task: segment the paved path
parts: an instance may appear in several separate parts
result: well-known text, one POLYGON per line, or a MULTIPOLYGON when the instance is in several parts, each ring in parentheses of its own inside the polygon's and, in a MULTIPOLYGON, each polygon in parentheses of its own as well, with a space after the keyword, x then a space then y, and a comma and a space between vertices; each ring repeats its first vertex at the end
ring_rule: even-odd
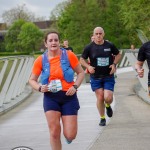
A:
POLYGON ((149 150, 150 148, 150 105, 145 102, 138 97, 137 96, 133 90, 133 87, 137 81, 134 72, 129 72, 131 73, 127 73, 118 75, 116 87, 115 91, 115 95, 116 103, 115 108, 114 115, 110 122, 99 135, 95 141, 89 146, 89 150, 149 150))
MULTIPOLYGON (((32 150, 52 150, 50 149, 49 140, 49 134, 47 125, 44 113, 43 114, 42 101, 42 93, 36 92, 34 92, 27 100, 14 109, 1 116, 0 117, 0 150, 10 150, 15 147, 22 146, 26 146, 32 148, 34 149, 32 150)), ((86 150, 88 147, 90 143, 92 143, 102 130, 102 127, 98 126, 99 122, 99 118, 98 113, 96 107, 96 99, 94 94, 90 89, 90 85, 88 84, 83 84, 80 88, 78 92, 79 101, 80 101, 81 108, 79 111, 79 119, 78 117, 79 125, 78 134, 76 140, 74 140, 72 144, 68 145, 65 141, 65 140, 62 134, 62 138, 63 150, 86 150)))
MULTIPOLYGON (((109 120, 107 119, 109 123, 106 127, 102 127, 98 126, 99 121, 99 117, 96 106, 96 99, 94 93, 90 89, 90 84, 83 84, 80 88, 78 92, 78 96, 80 101, 81 108, 79 112, 79 119, 78 117, 79 125, 78 134, 76 140, 74 140, 72 144, 67 145, 62 134, 62 138, 63 150, 100 150, 98 149, 107 150, 148 150, 150 146, 150 141, 149 143, 150 135, 150 106, 144 102, 136 96, 133 90, 133 85, 138 82, 133 72, 129 72, 127 73, 123 73, 118 75, 116 82, 115 97, 115 109, 113 118, 109 120)), ((10 150, 15 147, 21 146, 25 146, 30 147, 34 150, 50 150, 49 139, 49 134, 47 125, 42 106, 42 94, 38 92, 34 92, 27 100, 14 109, 1 116, 0 117, 0 150, 10 150)))

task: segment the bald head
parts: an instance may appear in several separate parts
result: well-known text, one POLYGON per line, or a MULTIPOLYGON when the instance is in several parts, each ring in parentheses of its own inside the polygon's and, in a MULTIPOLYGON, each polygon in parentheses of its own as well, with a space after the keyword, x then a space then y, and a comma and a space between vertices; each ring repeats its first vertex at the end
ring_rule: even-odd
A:
POLYGON ((95 43, 99 45, 103 44, 104 43, 104 39, 103 39, 105 34, 103 28, 101 27, 96 27, 93 32, 94 40, 95 43))
POLYGON ((93 34, 98 31, 99 31, 104 33, 104 29, 101 27, 96 27, 93 32, 93 34))

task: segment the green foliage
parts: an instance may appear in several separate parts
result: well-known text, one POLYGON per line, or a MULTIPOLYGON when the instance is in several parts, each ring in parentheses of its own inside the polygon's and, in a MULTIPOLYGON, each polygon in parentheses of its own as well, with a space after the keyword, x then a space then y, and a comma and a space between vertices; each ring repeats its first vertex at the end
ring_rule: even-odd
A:
POLYGON ((128 31, 124 30, 122 22, 118 19, 119 17, 118 11, 119 11, 118 1, 116 0, 92 0, 94 1, 88 0, 80 1, 72 0, 67 6, 61 15, 58 19, 58 29, 61 34, 61 38, 64 39, 62 38, 68 39, 70 44, 74 49, 75 53, 81 53, 85 45, 89 43, 90 42, 90 38, 93 32, 93 30, 96 26, 100 26, 104 28, 105 32, 105 39, 106 39, 112 42, 119 48, 123 48, 129 47, 130 43, 128 37, 128 31))
POLYGON ((32 23, 28 22, 26 23, 21 27, 21 31, 18 37, 18 38, 20 41, 20 43, 24 50, 26 50, 28 52, 34 52, 42 43, 43 36, 43 32, 39 30, 39 28, 35 25, 32 23))
POLYGON ((14 23, 9 29, 5 37, 5 46, 7 51, 22 52, 33 52, 38 49, 41 45, 43 37, 43 33, 37 26, 30 22, 26 22, 23 20, 19 20, 15 22, 14 23))
POLYGON ((4 52, 5 50, 5 45, 4 41, 0 41, 0 52, 4 52))
POLYGON ((22 49, 20 42, 18 38, 19 35, 21 30, 22 25, 26 23, 25 22, 24 20, 19 20, 15 22, 14 23, 14 24, 9 28, 7 33, 5 37, 5 45, 6 51, 21 51, 22 49))
POLYGON ((58 19, 58 29, 61 35, 61 38, 64 39, 64 38, 69 40, 70 45, 71 45, 76 53, 81 53, 82 50, 85 45, 90 42, 90 38, 92 33, 93 28, 98 25, 96 19, 100 17, 99 8, 96 2, 97 1, 89 1, 91 0, 85 1, 78 1, 72 0, 72 3, 69 3, 62 14, 58 19), (92 12, 94 15, 94 16, 91 14, 92 12))
MULTIPOLYGON (((146 36, 150 37, 150 9, 149 0, 135 0, 137 1, 129 0, 125 1, 123 0, 117 1, 119 0, 79 0, 71 0, 64 6, 63 10, 61 6, 61 11, 59 11, 59 16, 55 16, 53 12, 53 18, 57 18, 57 26, 59 31, 61 35, 61 39, 68 39, 70 44, 74 49, 75 53, 81 53, 85 45, 90 42, 90 37, 93 31, 96 26, 100 26, 104 28, 105 32, 105 39, 106 39, 112 42, 119 48, 129 48, 131 44, 137 45, 136 47, 141 45, 141 41, 139 39, 137 35, 136 29, 142 29, 146 35, 146 36)), ((59 10, 57 6, 57 12, 59 10)))
MULTIPOLYGON (((81 53, 84 47, 90 42, 90 38, 92 34, 93 30, 96 26, 100 26, 104 28, 105 34, 105 38, 115 44, 119 49, 124 48, 130 48, 130 45, 133 44, 137 47, 141 46, 141 42, 137 33, 137 30, 142 30, 144 35, 150 39, 150 9, 149 0, 135 0, 137 1, 129 0, 119 0, 121 1, 115 0, 70 0, 67 2, 65 2, 57 6, 55 12, 54 10, 51 17, 54 23, 51 28, 59 31, 62 40, 67 38, 69 41, 69 45, 73 48, 75 53, 77 54, 81 53)), ((25 51, 32 52, 39 48, 39 46, 42 42, 43 35, 38 28, 31 23, 27 23, 23 20, 18 20, 10 27, 5 39, 6 50, 9 51, 20 51, 18 52, 25 51)), ((1 45, 1 46, 3 50, 3 46, 1 45)))
POLYGON ((122 48, 129 48, 130 43, 129 40, 128 36, 129 32, 128 31, 124 29, 123 25, 119 17, 119 16, 118 12, 120 8, 118 4, 120 2, 117 0, 108 0, 107 3, 107 9, 101 14, 101 18, 104 30, 105 30, 105 39, 106 39, 114 43, 119 49, 122 48))
POLYGON ((29 55, 31 53, 25 52, 0 52, 0 56, 10 56, 23 55, 29 55))
MULTIPOLYGON (((138 38, 136 33, 136 29, 139 29, 143 31, 145 35, 149 37, 150 39, 149 31, 150 33, 150 9, 149 0, 137 0, 135 1, 131 0, 127 0, 126 2, 123 0, 121 0, 120 5, 120 12, 119 10, 120 17, 124 25, 126 30, 127 30, 131 33, 130 36, 131 39, 133 35, 134 37, 134 42, 138 41, 136 44, 138 45, 139 41, 139 40, 136 39, 138 38), (130 6, 130 10, 129 8, 130 6)), ((141 42, 140 43, 141 45, 141 42)))

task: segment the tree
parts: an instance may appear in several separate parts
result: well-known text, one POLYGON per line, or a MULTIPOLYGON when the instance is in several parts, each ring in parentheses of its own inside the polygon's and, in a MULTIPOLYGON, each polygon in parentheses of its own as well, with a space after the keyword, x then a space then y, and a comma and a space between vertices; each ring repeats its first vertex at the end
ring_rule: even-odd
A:
POLYGON ((44 17, 35 17, 34 13, 31 12, 27 9, 25 4, 21 5, 19 5, 11 9, 6 11, 2 14, 2 17, 5 23, 6 22, 8 25, 9 26, 15 22, 17 20, 22 19, 26 21, 30 21, 32 22, 37 21, 41 20, 40 21, 44 20, 44 17))
POLYGON ((39 28, 37 26, 30 22, 26 22, 28 23, 23 24, 21 28, 20 34, 19 34, 18 38, 22 47, 24 48, 22 49, 28 52, 33 52, 37 50, 42 43, 43 41, 42 42, 43 36, 43 32, 39 30, 39 28))
POLYGON ((56 5, 56 6, 51 12, 50 16, 50 20, 56 20, 54 21, 58 20, 58 17, 61 16, 61 15, 65 8, 69 3, 68 1, 63 1, 65 2, 62 2, 56 5))
MULTIPOLYGON (((150 9, 149 0, 137 0, 135 1, 131 0, 127 0, 125 3, 124 0, 121 0, 120 7, 120 12, 119 10, 120 17, 125 27, 130 33, 130 38, 137 34, 136 31, 136 29, 138 29, 142 30, 145 34, 147 36, 150 38, 149 31, 150 33, 150 9), (130 10, 129 8, 130 5, 130 10)), ((135 42, 138 41, 139 43, 139 40, 135 39, 135 42)), ((135 38, 135 36, 133 37, 135 38)))
POLYGON ((5 45, 6 51, 21 51, 22 49, 20 42, 18 38, 19 35, 21 30, 22 25, 25 24, 25 21, 20 19, 20 20, 14 22, 12 26, 10 26, 7 33, 5 37, 5 45))
POLYGON ((106 37, 105 38, 116 44, 118 48, 123 47, 130 44, 129 43, 128 36, 128 32, 125 31, 121 22, 119 19, 118 9, 119 10, 118 2, 119 1, 115 0, 115 2, 111 0, 92 0, 94 1, 88 0, 84 0, 80 1, 72 0, 65 8, 64 10, 58 19, 58 29, 61 34, 61 38, 64 38, 69 40, 70 45, 74 47, 76 53, 81 53, 83 48, 86 44, 90 42, 90 37, 93 31, 93 30, 96 26, 100 26, 103 27, 106 33, 106 37), (123 33, 127 36, 123 36, 122 34, 123 33), (126 43, 123 42, 126 41, 126 43))
POLYGON ((94 1, 86 0, 78 1, 72 0, 65 8, 61 15, 58 19, 58 29, 61 35, 62 40, 63 38, 68 39, 71 46, 73 46, 75 52, 77 53, 81 53, 82 50, 85 45, 86 44, 90 42, 90 37, 92 33, 94 26, 96 26, 97 22, 97 18, 99 18, 100 14, 98 10, 99 10, 99 8, 96 0, 94 1))
POLYGON ((100 26, 104 28, 105 32, 105 39, 106 39, 112 42, 119 48, 129 48, 132 43, 137 46, 141 43, 137 35, 136 29, 142 29, 147 37, 150 37, 149 30, 150 32, 150 9, 149 0, 135 0, 137 1, 129 0, 125 1, 123 0, 117 1, 119 0, 79 0, 69 0, 64 7, 57 7, 57 14, 53 13, 53 17, 57 20, 56 26, 61 35, 61 39, 68 39, 70 44, 74 49, 75 53, 81 53, 83 48, 86 44, 90 42, 90 37, 93 31, 96 26, 100 26), (130 5, 130 10, 129 8, 130 5))
POLYGON ((54 30, 57 31, 58 29, 57 23, 58 19, 61 15, 65 9, 65 8, 68 4, 70 2, 67 1, 63 1, 65 2, 62 2, 56 5, 56 6, 51 12, 50 16, 50 20, 52 20, 53 21, 50 27, 50 30, 54 30))
POLYGON ((118 13, 120 9, 120 4, 119 6, 120 1, 116 0, 108 0, 107 3, 106 5, 105 3, 105 10, 102 11, 100 17, 101 21, 100 21, 104 28, 105 32, 105 39, 109 40, 109 41, 114 43, 119 49, 124 48, 129 48, 130 43, 130 39, 128 37, 129 33, 128 30, 125 29, 122 22, 120 18, 120 14, 118 13))

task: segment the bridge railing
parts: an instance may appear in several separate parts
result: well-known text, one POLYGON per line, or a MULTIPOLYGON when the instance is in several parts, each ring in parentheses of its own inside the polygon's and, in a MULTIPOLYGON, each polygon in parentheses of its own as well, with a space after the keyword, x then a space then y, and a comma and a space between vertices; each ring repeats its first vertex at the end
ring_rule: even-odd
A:
POLYGON ((14 106, 24 99, 27 95, 28 96, 31 91, 31 89, 28 85, 28 81, 31 71, 32 66, 33 64, 34 58, 30 56, 16 56, 12 57, 0 58, 0 113, 14 106))
POLYGON ((127 51, 126 52, 123 59, 122 60, 126 58, 129 62, 130 64, 133 68, 142 87, 145 91, 146 92, 148 92, 148 83, 147 85, 148 81, 148 70, 149 72, 147 62, 144 62, 143 67, 144 71, 144 75, 143 78, 139 78, 139 77, 136 72, 135 69, 135 64, 137 60, 138 50, 134 50, 134 51, 129 50, 127 51))
MULTIPOLYGON (((16 105, 22 101, 24 99, 32 92, 32 88, 28 85, 28 81, 31 71, 34 60, 34 57, 28 56, 15 56, 17 57, 12 57, 0 58, 0 113, 5 111, 16 105)), ((127 50, 121 50, 122 55, 122 59, 118 65, 116 66, 119 68, 128 67, 126 66, 131 66, 134 68, 135 63, 137 59, 137 56, 138 50, 131 50, 125 49, 127 50)), ((147 93, 148 89, 147 86, 147 82, 148 68, 146 62, 145 62, 143 68, 144 66, 145 74, 144 72, 144 77, 142 78, 137 77, 143 88, 147 93)), ((89 76, 87 73, 85 77, 85 82, 89 82, 89 76)), ((82 55, 78 55, 78 59, 80 56, 82 55)), ((135 74, 137 74, 136 71, 135 74)))

